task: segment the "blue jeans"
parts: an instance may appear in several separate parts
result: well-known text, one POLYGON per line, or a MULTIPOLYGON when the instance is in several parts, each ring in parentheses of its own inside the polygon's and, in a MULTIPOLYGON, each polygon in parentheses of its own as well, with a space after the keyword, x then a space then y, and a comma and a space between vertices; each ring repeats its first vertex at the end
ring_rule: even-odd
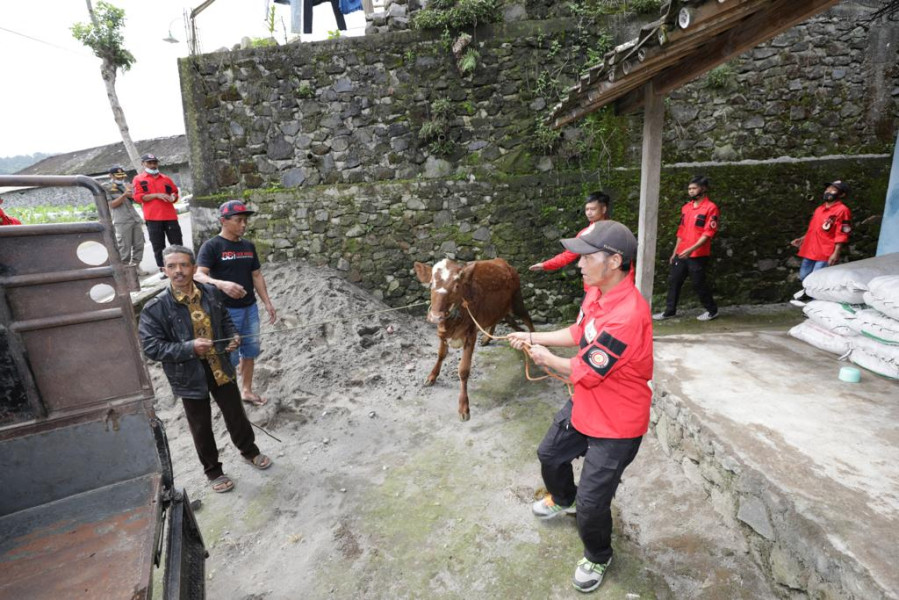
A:
POLYGON ((817 261, 803 257, 800 267, 799 276, 800 281, 803 281, 807 276, 813 272, 828 266, 828 261, 817 261))
POLYGON ((241 343, 238 349, 230 353, 230 359, 233 366, 237 367, 240 359, 254 359, 259 356, 261 349, 259 334, 260 328, 258 305, 255 303, 248 307, 234 308, 228 307, 229 314, 241 338, 241 343))

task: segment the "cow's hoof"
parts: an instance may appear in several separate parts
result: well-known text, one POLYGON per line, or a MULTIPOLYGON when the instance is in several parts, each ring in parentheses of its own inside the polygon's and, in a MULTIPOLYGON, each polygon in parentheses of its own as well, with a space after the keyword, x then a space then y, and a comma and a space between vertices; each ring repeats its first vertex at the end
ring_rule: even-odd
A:
POLYGON ((464 422, 470 420, 470 413, 460 413, 460 420, 464 422))
POLYGON ((485 335, 482 335, 480 340, 480 344, 482 347, 485 346, 489 345, 492 340, 491 339, 491 338, 485 335))
POLYGON ((434 385, 435 381, 435 379, 431 379, 429 378, 423 383, 424 387, 429 387, 434 385))

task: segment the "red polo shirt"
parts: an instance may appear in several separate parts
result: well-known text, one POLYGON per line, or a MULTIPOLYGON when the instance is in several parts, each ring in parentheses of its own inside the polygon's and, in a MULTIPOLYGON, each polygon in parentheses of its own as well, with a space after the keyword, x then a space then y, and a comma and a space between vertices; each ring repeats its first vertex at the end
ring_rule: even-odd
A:
POLYGON ((816 261, 827 261, 834 252, 835 244, 848 242, 851 229, 851 213, 849 208, 838 199, 829 207, 825 203, 816 208, 811 219, 807 232, 798 252, 800 257, 816 261))
POLYGON ((144 202, 143 197, 148 194, 162 193, 167 194, 172 194, 178 199, 178 188, 170 178, 162 174, 152 175, 145 172, 134 177, 132 184, 134 201, 142 205, 144 218, 147 221, 162 221, 177 220, 178 216, 173 204, 160 199, 152 199, 144 202))
POLYGON ((694 244, 705 234, 709 239, 690 254, 691 258, 710 256, 711 241, 718 229, 720 216, 718 207, 705 196, 699 202, 695 207, 691 199, 681 208, 682 216, 676 235, 681 240, 676 249, 676 253, 680 253, 694 244))
POLYGON ((578 341, 580 349, 576 357, 571 359, 571 380, 574 385, 572 423, 579 432, 592 437, 607 438, 630 438, 642 436, 648 429, 652 391, 649 385, 653 371, 652 323, 649 306, 635 286, 631 278, 625 278, 604 296, 596 287, 590 287, 584 299, 577 322, 568 329, 573 339, 578 341))

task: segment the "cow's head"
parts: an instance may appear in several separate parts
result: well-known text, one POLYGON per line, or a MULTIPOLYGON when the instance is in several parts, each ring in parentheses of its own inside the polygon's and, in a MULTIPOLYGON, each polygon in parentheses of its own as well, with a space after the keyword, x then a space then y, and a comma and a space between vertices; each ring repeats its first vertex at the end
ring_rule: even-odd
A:
POLYGON ((429 284, 430 290, 430 305, 427 318, 428 322, 439 324, 452 317, 454 312, 458 310, 462 295, 460 282, 464 278, 463 266, 448 259, 444 259, 436 263, 433 267, 419 262, 414 263, 415 274, 422 283, 429 284))

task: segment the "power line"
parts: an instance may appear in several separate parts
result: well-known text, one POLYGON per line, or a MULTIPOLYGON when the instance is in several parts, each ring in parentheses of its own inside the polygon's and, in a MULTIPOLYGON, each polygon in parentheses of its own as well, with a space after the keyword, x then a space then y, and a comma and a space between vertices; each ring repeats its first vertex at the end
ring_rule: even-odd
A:
POLYGON ((96 58, 95 56, 60 46, 22 33, 0 26, 0 30, 43 44, 68 52, 80 56, 85 57, 96 58))

